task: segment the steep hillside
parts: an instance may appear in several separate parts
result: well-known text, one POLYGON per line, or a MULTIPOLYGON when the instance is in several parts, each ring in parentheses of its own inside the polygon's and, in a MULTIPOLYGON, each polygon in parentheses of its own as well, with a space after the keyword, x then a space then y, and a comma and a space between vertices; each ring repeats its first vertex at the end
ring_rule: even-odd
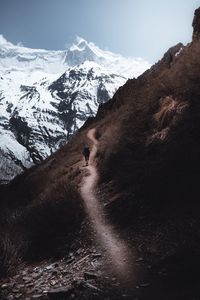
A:
MULTIPOLYGON (((85 252, 80 259, 74 257, 74 263, 70 264, 70 273, 86 277, 86 285, 73 285, 73 293, 81 299, 120 299, 124 298, 131 299, 135 297, 141 299, 199 299, 199 274, 200 228, 199 215, 200 211, 198 178, 200 171, 200 106, 199 102, 200 96, 200 8, 195 11, 193 41, 185 46, 179 44, 169 49, 160 61, 138 78, 129 80, 115 94, 111 100, 100 106, 96 118, 89 118, 82 128, 68 143, 40 165, 31 169, 18 177, 7 186, 2 186, 0 191, 2 196, 1 207, 1 227, 6 236, 5 224, 14 231, 9 230, 7 235, 11 244, 16 245, 16 235, 22 244, 17 253, 23 253, 21 259, 27 261, 62 256, 71 249, 76 253, 77 247, 85 252), (133 263, 133 272, 119 279, 118 283, 112 281, 114 268, 111 273, 105 268, 110 258, 105 258, 99 242, 94 235, 106 240, 106 235, 115 230, 123 236, 126 243, 134 253, 131 263, 133 263), (91 161, 91 166, 85 169, 81 151, 85 143, 89 144, 95 154, 95 163, 91 161), (100 234, 93 224, 107 229, 104 217, 112 223, 114 228, 100 234), (96 275, 87 274, 89 264, 97 271, 96 275), (98 261, 95 251, 102 251, 102 262, 98 261), (94 136, 88 135, 89 129, 93 129, 94 136), (98 212, 102 210, 103 217, 98 219, 98 212), (93 286, 95 279, 100 288, 93 286), (80 286, 87 286, 86 290, 81 290, 80 286), (87 213, 88 209, 93 211, 93 215, 87 213), (91 200, 86 207, 84 201, 91 200), (100 210, 95 199, 99 199, 100 210), (87 271, 85 276, 80 269, 87 271), (76 267, 80 261, 81 269, 76 267), (128 284, 124 293, 124 285, 128 284), (87 281, 88 275, 92 281, 87 281), (82 192, 80 197, 80 187, 82 192)), ((6 273, 6 260, 1 258, 6 273)), ((4 254, 6 247, 1 246, 4 254)), ((113 246, 113 238, 109 244, 113 246)))

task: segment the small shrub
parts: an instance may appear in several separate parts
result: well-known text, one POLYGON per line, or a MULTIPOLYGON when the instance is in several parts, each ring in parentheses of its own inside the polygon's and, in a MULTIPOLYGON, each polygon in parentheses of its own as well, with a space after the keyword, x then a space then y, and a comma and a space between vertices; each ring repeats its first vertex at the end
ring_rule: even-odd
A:
POLYGON ((0 246, 0 277, 5 277, 14 273, 15 272, 17 267, 22 263, 22 259, 24 252, 26 248, 24 241, 21 235, 17 230, 17 229, 13 227, 13 224, 11 224, 11 220, 7 219, 7 226, 3 226, 1 229, 0 246))
POLYGON ((24 211, 20 221, 21 225, 21 230, 23 231, 30 246, 29 246, 26 254, 26 258, 31 260, 60 255, 58 249, 62 249, 62 244, 66 245, 66 243, 70 244, 70 240, 72 240, 76 231, 79 229, 83 218, 83 212, 81 204, 81 200, 78 192, 69 185, 62 181, 47 191, 42 199, 39 199, 27 208, 24 211))

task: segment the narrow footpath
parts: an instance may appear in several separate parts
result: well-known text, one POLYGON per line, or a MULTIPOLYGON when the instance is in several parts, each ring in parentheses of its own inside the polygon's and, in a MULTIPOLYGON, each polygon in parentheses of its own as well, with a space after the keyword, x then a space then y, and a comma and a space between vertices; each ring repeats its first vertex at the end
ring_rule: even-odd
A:
POLYGON ((97 185, 98 179, 98 174, 96 166, 95 159, 98 147, 98 141, 95 137, 96 129, 92 129, 88 131, 87 137, 92 141, 92 147, 90 156, 89 165, 84 169, 87 169, 87 173, 84 177, 82 183, 80 191, 82 197, 84 201, 85 208, 87 213, 93 229, 96 234, 96 240, 99 244, 102 250, 106 251, 107 257, 111 264, 113 273, 119 277, 126 278, 129 273, 130 276, 131 269, 131 265, 132 258, 129 250, 125 242, 121 239, 120 239, 119 235, 112 227, 106 219, 104 211, 103 206, 99 201, 96 195, 95 190, 97 185))

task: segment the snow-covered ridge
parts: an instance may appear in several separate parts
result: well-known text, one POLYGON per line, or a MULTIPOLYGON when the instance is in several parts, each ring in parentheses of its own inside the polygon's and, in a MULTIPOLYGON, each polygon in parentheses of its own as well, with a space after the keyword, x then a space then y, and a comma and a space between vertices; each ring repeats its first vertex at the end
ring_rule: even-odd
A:
POLYGON ((141 59, 127 58, 102 50, 92 43, 80 38, 66 50, 54 51, 27 48, 21 45, 14 45, 0 35, 0 156, 1 160, 0 167, 0 181, 7 182, 26 168, 42 160, 64 144, 73 133, 84 124, 87 118, 96 114, 99 104, 108 101, 119 87, 125 83, 128 78, 137 77, 150 66, 147 62, 141 59))
POLYGON ((141 58, 126 58, 118 54, 115 54, 109 51, 102 50, 94 44, 85 40, 82 38, 77 38, 75 43, 66 50, 57 51, 53 51, 41 49, 32 49, 19 45, 15 45, 9 42, 0 34, 0 67, 9 70, 25 70, 31 71, 38 70, 49 73, 53 73, 64 72, 66 68, 78 65, 87 61, 94 61, 111 71, 126 77, 132 78, 137 76, 144 72, 148 68, 150 67, 149 63, 141 58))

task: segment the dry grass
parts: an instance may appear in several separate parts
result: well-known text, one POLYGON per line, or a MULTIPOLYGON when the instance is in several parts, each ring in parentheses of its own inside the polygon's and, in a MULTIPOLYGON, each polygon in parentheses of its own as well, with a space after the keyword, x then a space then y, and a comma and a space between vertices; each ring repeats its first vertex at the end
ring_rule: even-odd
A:
POLYGON ((167 97, 161 99, 160 102, 160 106, 159 111, 155 114, 153 115, 153 119, 154 119, 158 128, 158 129, 162 129, 168 127, 166 126, 175 125, 177 121, 177 120, 185 111, 188 107, 189 106, 187 102, 179 101, 177 99, 173 99, 171 96, 167 96, 167 97))
POLYGON ((82 203, 78 192, 69 184, 61 181, 60 183, 51 188, 50 192, 45 194, 42 199, 37 200, 33 204, 26 208, 20 218, 21 229, 25 228, 25 235, 30 244, 29 248, 25 256, 29 259, 34 259, 38 258, 51 257, 55 255, 59 255, 58 251, 61 247, 63 242, 65 246, 73 239, 75 232, 79 230, 83 219, 82 203))
POLYGON ((16 267, 20 265, 22 261, 22 241, 19 240, 15 238, 13 241, 13 236, 10 236, 10 233, 1 232, 0 245, 0 277, 5 277, 12 274, 16 271, 16 267))
POLYGON ((77 189, 63 177, 63 179, 52 185, 42 194, 32 202, 20 208, 7 210, 6 217, 2 218, 3 226, 1 227, 0 250, 0 276, 6 276, 13 273, 21 263, 28 260, 32 261, 48 258, 59 257, 65 255, 67 251, 79 230, 84 216, 81 199, 77 189))

